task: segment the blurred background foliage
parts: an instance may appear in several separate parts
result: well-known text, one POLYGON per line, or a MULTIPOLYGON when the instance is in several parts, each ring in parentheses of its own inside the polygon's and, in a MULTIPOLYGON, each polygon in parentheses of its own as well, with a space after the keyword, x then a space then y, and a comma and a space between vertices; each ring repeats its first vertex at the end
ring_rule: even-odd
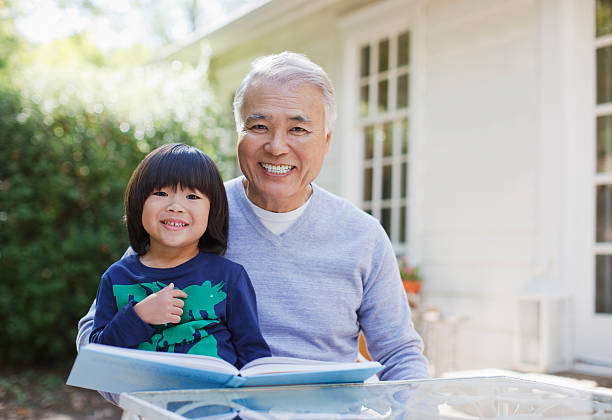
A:
POLYGON ((86 313, 95 295, 100 276, 108 266, 122 255, 129 244, 123 220, 123 191, 131 172, 148 151, 164 143, 183 142, 200 147, 216 161, 226 179, 235 173, 231 116, 223 112, 208 82, 206 56, 195 66, 174 62, 149 63, 151 52, 140 44, 102 52, 85 32, 41 45, 22 39, 15 28, 13 4, 0 0, 0 170, 0 325, 1 331, 0 358, 4 364, 25 365, 68 361, 74 358, 77 320, 86 313))

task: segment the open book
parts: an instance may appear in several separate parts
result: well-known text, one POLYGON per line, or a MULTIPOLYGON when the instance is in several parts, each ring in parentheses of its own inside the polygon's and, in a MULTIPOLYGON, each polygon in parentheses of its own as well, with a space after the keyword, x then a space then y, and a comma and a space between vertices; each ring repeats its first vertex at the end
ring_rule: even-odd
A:
POLYGON ((78 354, 67 382, 68 385, 113 393, 178 389, 192 389, 255 386, 362 382, 371 377, 383 367, 379 362, 350 362, 342 363, 282 357, 266 357, 254 360, 239 370, 229 363, 219 358, 200 355, 146 351, 96 344, 88 344, 82 348, 78 354))

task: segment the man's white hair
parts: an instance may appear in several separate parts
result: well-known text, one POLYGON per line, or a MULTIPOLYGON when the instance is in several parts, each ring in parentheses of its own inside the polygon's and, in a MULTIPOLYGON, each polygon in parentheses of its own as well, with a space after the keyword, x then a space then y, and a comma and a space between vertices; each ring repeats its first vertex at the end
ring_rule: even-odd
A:
POLYGON ((255 60, 251 63, 249 71, 237 89, 233 103, 234 114, 237 131, 241 132, 242 119, 241 114, 244 98, 246 93, 253 83, 263 81, 277 84, 281 86, 300 86, 306 84, 315 86, 321 90, 325 115, 325 136, 333 130, 336 118, 336 105, 334 89, 331 81, 325 71, 302 54, 285 51, 278 54, 263 56, 255 60))

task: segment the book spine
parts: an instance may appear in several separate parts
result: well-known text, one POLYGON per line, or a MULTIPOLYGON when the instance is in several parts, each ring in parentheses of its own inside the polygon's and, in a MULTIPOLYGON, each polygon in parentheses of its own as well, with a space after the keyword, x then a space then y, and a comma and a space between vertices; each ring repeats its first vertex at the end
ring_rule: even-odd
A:
POLYGON ((241 387, 246 381, 246 379, 237 375, 235 375, 227 381, 224 385, 224 387, 233 388, 241 387))

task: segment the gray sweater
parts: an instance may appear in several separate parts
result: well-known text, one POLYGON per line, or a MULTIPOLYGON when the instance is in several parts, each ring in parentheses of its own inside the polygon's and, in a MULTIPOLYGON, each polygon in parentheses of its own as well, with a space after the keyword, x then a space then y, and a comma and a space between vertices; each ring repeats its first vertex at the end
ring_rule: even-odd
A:
MULTIPOLYGON (((411 321, 409 308, 401 283, 394 253, 390 241, 378 221, 345 200, 335 196, 314 184, 310 203, 296 222, 280 235, 270 232, 259 220, 250 206, 242 184, 243 177, 226 182, 230 213, 229 244, 226 257, 245 266, 255 288, 261 329, 273 355, 335 361, 354 361, 358 355, 357 342, 360 328, 364 332, 371 357, 385 365, 379 376, 383 380, 428 378, 427 362, 422 353, 423 344, 411 321)), ((79 323, 77 347, 88 342, 93 314, 92 309, 79 323)))

